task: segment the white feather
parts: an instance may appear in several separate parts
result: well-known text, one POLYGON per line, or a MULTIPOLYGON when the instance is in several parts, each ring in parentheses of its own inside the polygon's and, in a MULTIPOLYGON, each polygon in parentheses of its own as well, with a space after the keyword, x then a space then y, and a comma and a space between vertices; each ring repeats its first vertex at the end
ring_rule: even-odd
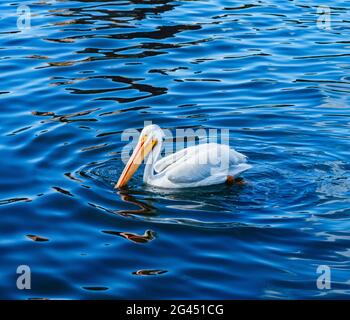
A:
POLYGON ((232 149, 228 146, 214 143, 209 143, 192 146, 160 159, 153 163, 152 170, 145 170, 144 181, 149 184, 157 187, 170 188, 181 188, 205 186, 223 183, 227 180, 227 175, 235 176, 252 167, 246 163, 246 156, 232 149), (156 172, 155 176, 152 171, 156 172))

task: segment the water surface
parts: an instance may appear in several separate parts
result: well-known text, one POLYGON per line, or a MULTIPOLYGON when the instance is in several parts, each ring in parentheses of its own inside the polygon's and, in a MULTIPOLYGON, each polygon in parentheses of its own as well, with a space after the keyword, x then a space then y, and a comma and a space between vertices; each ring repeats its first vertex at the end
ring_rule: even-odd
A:
POLYGON ((350 145, 349 136, 350 114, 349 1, 286 1, 266 0, 242 3, 238 1, 173 1, 161 0, 139 1, 3 1, 0 5, 0 68, 1 72, 0 181, 0 297, 8 299, 47 298, 51 299, 250 298, 349 298, 350 236, 350 145), (118 193, 112 188, 122 170, 121 151, 124 145, 120 134, 127 128, 141 129, 146 121, 152 121, 165 129, 188 128, 229 128, 230 146, 247 155, 254 168, 243 174, 246 184, 241 186, 204 188, 193 191, 159 192, 142 185, 142 172, 138 172, 126 190, 118 193), (32 269, 32 290, 16 289, 16 267, 27 264, 32 269), (332 290, 317 290, 318 265, 328 265, 332 272, 332 290), (19 5, 28 5, 32 14, 30 31, 18 30, 16 13, 19 5), (320 29, 317 24, 319 4, 331 5, 331 30, 320 29))

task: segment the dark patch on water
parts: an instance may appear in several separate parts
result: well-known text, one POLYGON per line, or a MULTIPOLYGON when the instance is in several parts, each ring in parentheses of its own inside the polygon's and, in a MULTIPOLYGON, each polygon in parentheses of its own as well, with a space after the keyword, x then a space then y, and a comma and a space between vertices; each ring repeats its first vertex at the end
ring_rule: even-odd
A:
POLYGON ((111 231, 107 230, 105 231, 101 231, 106 234, 120 236, 132 242, 139 243, 147 243, 155 239, 155 232, 151 230, 146 230, 144 234, 143 235, 135 234, 136 233, 123 232, 111 231))
POLYGON ((166 271, 168 270, 158 270, 154 269, 156 270, 140 270, 133 272, 134 275, 143 276, 151 276, 160 275, 168 272, 166 271))
POLYGON ((108 287, 98 286, 86 286, 82 287, 84 290, 91 291, 105 291, 109 289, 108 287))
POLYGON ((27 235, 26 237, 36 242, 45 242, 49 241, 49 239, 41 236, 35 235, 27 235))

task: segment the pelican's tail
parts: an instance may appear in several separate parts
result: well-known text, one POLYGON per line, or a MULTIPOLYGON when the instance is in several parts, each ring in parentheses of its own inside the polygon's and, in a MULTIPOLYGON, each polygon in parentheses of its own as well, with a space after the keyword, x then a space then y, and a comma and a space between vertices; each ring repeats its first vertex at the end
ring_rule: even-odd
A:
POLYGON ((242 163, 240 164, 239 164, 235 166, 231 169, 230 170, 229 174, 235 177, 236 176, 245 171, 253 167, 252 166, 252 165, 246 163, 242 163))

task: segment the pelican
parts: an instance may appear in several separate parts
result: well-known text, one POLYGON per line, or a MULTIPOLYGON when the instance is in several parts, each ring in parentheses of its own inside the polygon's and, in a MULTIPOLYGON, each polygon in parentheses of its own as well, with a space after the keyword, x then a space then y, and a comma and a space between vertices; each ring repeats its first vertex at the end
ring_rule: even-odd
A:
POLYGON ((186 148, 162 158, 160 156, 165 135, 159 126, 153 124, 144 127, 140 135, 139 140, 116 185, 115 188, 123 188, 130 180, 144 159, 148 156, 144 170, 143 181, 149 185, 160 188, 184 188, 199 187, 219 184, 227 182, 233 184, 235 176, 251 168, 251 165, 247 164, 246 156, 234 150, 226 145, 214 143, 206 143, 193 146, 186 148))

